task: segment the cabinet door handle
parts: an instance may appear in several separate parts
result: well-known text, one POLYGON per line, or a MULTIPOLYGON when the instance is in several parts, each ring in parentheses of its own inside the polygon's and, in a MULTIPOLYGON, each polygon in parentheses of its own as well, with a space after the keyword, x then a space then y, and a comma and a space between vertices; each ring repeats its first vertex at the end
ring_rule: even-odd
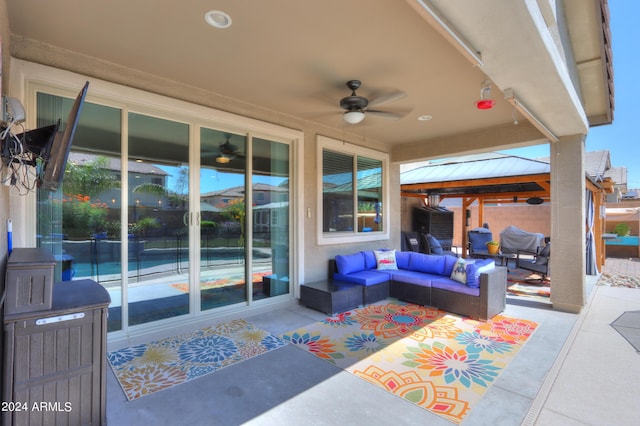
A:
POLYGON ((85 314, 84 312, 79 312, 81 313, 76 313, 58 316, 38 319, 35 321, 36 325, 43 325, 78 319, 84 318, 85 314))

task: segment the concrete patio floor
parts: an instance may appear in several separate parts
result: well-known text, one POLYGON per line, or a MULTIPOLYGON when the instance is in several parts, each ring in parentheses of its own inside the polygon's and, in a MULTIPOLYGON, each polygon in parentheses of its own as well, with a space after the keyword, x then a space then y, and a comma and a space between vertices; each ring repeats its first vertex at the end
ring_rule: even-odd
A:
MULTIPOLYGON (((594 286, 598 277, 588 276, 589 301, 580 315, 552 311, 547 305, 509 298, 505 314, 538 322, 539 327, 518 355, 464 420, 463 425, 633 425, 640 416, 640 358, 634 347, 610 325, 624 312, 640 309, 640 289, 594 286)), ((109 424, 118 425, 258 425, 417 424, 450 425, 448 421, 370 384, 292 345, 288 345, 179 386, 128 402, 109 368, 107 375, 107 416, 109 424)), ((251 324, 278 335, 325 318, 324 314, 296 305, 275 311, 245 317, 251 324)), ((608 260, 603 272, 618 273, 610 269, 619 262, 608 260)))

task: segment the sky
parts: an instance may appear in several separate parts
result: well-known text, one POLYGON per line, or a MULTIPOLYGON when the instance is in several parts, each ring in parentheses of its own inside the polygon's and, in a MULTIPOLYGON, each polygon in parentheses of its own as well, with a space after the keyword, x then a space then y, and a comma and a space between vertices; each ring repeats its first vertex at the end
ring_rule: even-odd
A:
MULTIPOLYGON (((586 140, 586 151, 609 150, 612 167, 627 167, 627 185, 629 189, 640 189, 640 137, 638 131, 640 120, 640 83, 637 76, 640 65, 640 61, 636 52, 637 46, 640 41, 640 3, 636 0, 609 0, 610 22, 612 38, 614 84, 614 108, 613 121, 611 125, 599 126, 591 128, 586 140)), ((499 151, 528 158, 544 157, 549 156, 548 145, 540 145, 536 147, 499 151)))

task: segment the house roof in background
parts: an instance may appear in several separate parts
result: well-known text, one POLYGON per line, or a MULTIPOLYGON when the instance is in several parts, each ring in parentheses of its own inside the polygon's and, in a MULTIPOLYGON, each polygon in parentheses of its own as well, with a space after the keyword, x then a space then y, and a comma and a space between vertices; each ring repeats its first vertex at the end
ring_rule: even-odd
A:
MULTIPOLYGON (((101 157, 105 158, 109 161, 108 166, 109 170, 120 172, 122 171, 121 160, 117 158, 95 154, 75 152, 70 152, 68 162, 79 165, 85 165, 94 161, 101 157)), ((132 161, 128 161, 128 169, 129 173, 149 174, 163 176, 168 176, 168 173, 156 166, 148 163, 132 161)))
POLYGON ((611 165, 610 154, 608 150, 601 150, 599 151, 585 152, 585 173, 593 180, 597 182, 603 180, 606 172, 611 169, 611 165))
POLYGON ((605 172, 605 176, 610 178, 618 185, 627 185, 627 168, 620 166, 618 167, 613 167, 605 172))

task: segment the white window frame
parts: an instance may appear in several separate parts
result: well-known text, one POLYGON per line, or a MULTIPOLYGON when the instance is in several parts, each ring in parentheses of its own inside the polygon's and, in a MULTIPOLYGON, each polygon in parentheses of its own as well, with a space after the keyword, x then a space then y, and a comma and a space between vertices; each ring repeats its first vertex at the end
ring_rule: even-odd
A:
MULTIPOLYGON (((318 245, 343 244, 384 240, 389 239, 389 230, 390 226, 388 201, 389 197, 389 155, 386 153, 320 135, 317 135, 317 142, 317 201, 316 228, 318 245), (329 150, 347 155, 360 156, 382 161, 382 217, 383 231, 357 232, 357 230, 345 232, 323 232, 323 154, 323 150, 329 150)), ((357 203, 354 203, 354 214, 357 214, 357 203)))

